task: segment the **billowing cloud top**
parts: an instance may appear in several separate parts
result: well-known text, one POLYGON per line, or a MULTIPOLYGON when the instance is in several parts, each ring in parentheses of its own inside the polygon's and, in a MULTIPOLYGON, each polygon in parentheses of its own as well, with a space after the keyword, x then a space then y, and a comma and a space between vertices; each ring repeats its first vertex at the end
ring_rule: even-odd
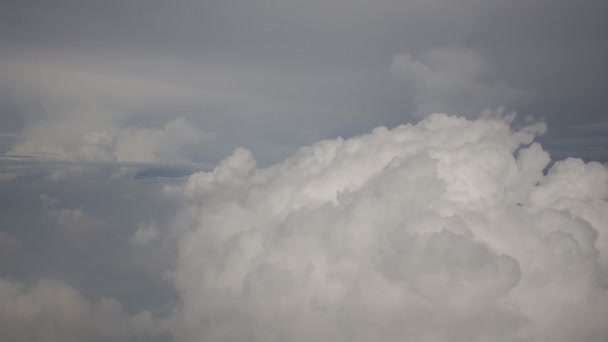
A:
POLYGON ((301 149, 288 159, 269 168, 258 169, 250 152, 239 148, 213 171, 194 174, 182 185, 165 189, 184 203, 170 233, 178 241, 179 255, 174 283, 183 303, 173 319, 175 337, 180 341, 545 341, 602 341, 608 334, 603 318, 608 314, 607 262, 608 240, 608 169, 600 164, 571 159, 556 162, 545 175, 543 171, 550 162, 548 154, 532 139, 546 128, 540 123, 513 132, 504 119, 488 118, 472 121, 437 113, 415 125, 375 129, 372 133, 347 139, 326 140, 301 149))

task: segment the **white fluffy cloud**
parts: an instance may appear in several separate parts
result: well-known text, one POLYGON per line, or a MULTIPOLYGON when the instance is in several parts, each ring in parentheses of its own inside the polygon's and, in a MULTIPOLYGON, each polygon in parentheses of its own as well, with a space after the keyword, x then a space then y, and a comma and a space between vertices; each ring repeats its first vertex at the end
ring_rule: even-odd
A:
POLYGON ((377 128, 372 133, 347 139, 326 140, 302 149, 281 163, 260 170, 250 152, 239 148, 213 171, 194 174, 183 185, 168 187, 166 191, 183 202, 169 236, 178 242, 179 255, 174 281, 183 304, 173 317, 173 331, 178 341, 606 341, 608 334, 604 319, 608 316, 608 237, 608 169, 600 164, 571 159, 556 162, 545 175, 543 171, 550 162, 549 155, 533 139, 546 128, 539 123, 514 132, 505 119, 489 117, 473 121, 436 113, 415 125, 403 125, 393 129, 377 128))

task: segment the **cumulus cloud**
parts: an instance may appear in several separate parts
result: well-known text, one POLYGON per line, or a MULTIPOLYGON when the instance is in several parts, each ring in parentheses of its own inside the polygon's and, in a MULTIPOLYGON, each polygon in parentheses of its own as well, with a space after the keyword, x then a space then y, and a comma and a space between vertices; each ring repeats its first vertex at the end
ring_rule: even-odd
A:
POLYGON ((608 337, 604 319, 608 314, 608 241, 608 168, 598 163, 585 163, 577 159, 558 161, 545 173, 551 158, 534 139, 545 131, 545 125, 537 123, 514 132, 507 119, 489 116, 476 121, 436 113, 414 125, 404 125, 391 129, 380 127, 367 134, 347 139, 325 140, 298 150, 293 156, 268 168, 258 168, 251 152, 239 148, 213 171, 194 174, 182 185, 166 187, 166 192, 183 203, 167 236, 177 242, 179 254, 173 280, 182 302, 172 319, 172 331, 177 341, 602 341, 608 337))
MULTIPOLYGON (((183 162, 187 160, 183 155, 183 148, 193 146, 208 141, 213 136, 204 132, 191 124, 183 118, 178 118, 169 122, 160 129, 138 129, 128 133, 117 141, 115 155, 119 161, 160 162, 158 161, 173 162, 183 162)), ((106 145, 106 139, 102 136, 102 144, 106 145)))
POLYGON ((65 143, 47 142, 37 142, 35 138, 17 145, 9 150, 7 154, 33 156, 46 156, 53 159, 80 161, 107 162, 130 162, 167 163, 184 162, 189 161, 183 154, 185 148, 208 141, 212 136, 193 126, 186 120, 180 117, 167 123, 162 128, 144 128, 126 129, 96 131, 85 133, 78 139, 71 140, 65 143))
POLYGON ((110 163, 117 162, 162 163, 183 163, 189 161, 187 149, 208 141, 214 137, 212 133, 205 132, 175 111, 179 104, 190 104, 201 98, 205 93, 199 89, 135 77, 121 76, 105 72, 93 71, 76 67, 71 68, 59 67, 48 61, 23 63, 8 61, 0 61, 4 76, 13 81, 14 86, 7 90, 15 101, 23 101, 22 96, 28 96, 37 99, 21 110, 25 125, 2 152, 9 156, 26 157, 55 161, 110 163))
POLYGON ((138 338, 143 338, 150 340, 162 333, 162 324, 156 320, 149 312, 144 311, 132 316, 127 313, 121 303, 111 298, 102 298, 95 303, 90 302, 75 289, 61 281, 52 279, 42 279, 32 286, 27 286, 21 283, 0 278, 0 337, 6 342, 35 341, 45 342, 84 341, 132 341, 138 338))

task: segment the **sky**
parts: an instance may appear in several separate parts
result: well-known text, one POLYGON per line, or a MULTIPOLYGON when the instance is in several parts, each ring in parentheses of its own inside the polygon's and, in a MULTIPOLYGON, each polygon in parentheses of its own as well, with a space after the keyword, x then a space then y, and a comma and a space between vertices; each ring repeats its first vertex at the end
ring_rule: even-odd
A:
POLYGON ((0 339, 4 341, 515 341, 606 341, 608 332, 600 318, 608 315, 608 76, 607 4, 606 0, 424 0, 204 0, 10 1, 0 3, 0 339))

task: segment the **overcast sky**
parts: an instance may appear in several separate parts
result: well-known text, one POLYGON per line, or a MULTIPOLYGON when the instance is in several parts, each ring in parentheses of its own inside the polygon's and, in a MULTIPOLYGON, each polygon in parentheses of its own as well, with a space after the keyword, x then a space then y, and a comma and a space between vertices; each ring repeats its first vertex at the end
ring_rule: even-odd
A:
MULTIPOLYGON (((553 212, 550 219, 519 213, 538 226, 583 225, 600 236, 594 251, 581 252, 581 260, 596 255, 599 264, 580 268, 606 271, 606 194, 605 167, 598 163, 565 162, 549 181, 537 174, 567 156, 602 163, 608 162, 608 20, 607 0, 173 0, 44 1, 10 0, 0 3, 0 339, 11 341, 118 339, 189 341, 196 339, 241 341, 241 337, 208 326, 239 300, 200 279, 190 279, 188 272, 207 274, 203 266, 232 254, 229 245, 242 240, 211 234, 222 227, 235 234, 230 227, 255 222, 267 234, 244 242, 243 253, 228 267, 230 280, 254 264, 242 261, 294 257, 273 243, 291 243, 303 237, 296 232, 283 241, 276 227, 353 224, 351 212, 366 213, 370 210, 356 210, 384 186, 411 182, 421 198, 427 198, 413 180, 429 172, 442 181, 428 180, 429 189, 445 187, 436 208, 421 210, 409 196, 379 200, 413 206, 408 215, 369 212, 364 219, 387 228, 377 238, 389 240, 397 221, 424 222, 462 215, 466 233, 465 255, 489 255, 489 262, 478 269, 446 274, 446 281, 487 281, 487 274, 506 274, 501 289, 520 277, 524 285, 505 308, 494 303, 507 291, 490 292, 482 308, 438 308, 471 312, 470 319, 492 313, 501 324, 487 331, 461 326, 461 340, 518 331, 496 341, 538 341, 533 331, 555 330, 551 320, 521 302, 535 293, 533 281, 527 283, 525 261, 543 263, 496 237, 474 227, 480 223, 468 216, 475 212, 500 226, 518 225, 502 216, 521 210, 572 210, 576 223, 553 212), (564 202, 552 202, 550 193, 559 196, 558 184, 582 177, 589 185, 564 202), (507 198, 519 201, 514 210, 500 199, 501 210, 478 204, 480 197, 492 202, 499 193, 485 194, 503 186, 507 198), (378 126, 391 127, 422 122, 410 131, 364 136, 378 126), (408 160, 403 182, 395 181, 389 156, 408 160), (342 137, 353 141, 345 151, 362 151, 358 158, 339 160, 342 137), (256 242, 273 246, 274 256, 253 257, 256 242), (422 146, 415 155, 393 147, 394 141, 422 146), (66 322, 49 319, 44 312, 62 306, 66 322), (497 156, 487 155, 475 145, 496 144, 497 156), (453 179, 441 173, 444 168, 462 170, 462 179, 453 179), (218 296, 217 316, 201 303, 218 296), (540 165, 517 155, 519 149, 529 149, 540 165), (462 148, 461 159, 445 159, 442 153, 462 148), (47 293, 64 292, 65 302, 46 300, 47 293), (350 193, 345 204, 333 198, 334 192, 350 193), (463 118, 457 123, 432 113, 445 113, 463 118), (520 263, 517 271, 503 258, 503 254, 520 263), (502 174, 497 165, 519 170, 502 174), (338 208, 314 210, 327 202, 338 208), (40 329, 30 334, 25 327, 33 324, 40 329), (331 141, 300 150, 325 138, 331 141), (483 169, 469 172, 462 163, 483 169), (214 223, 196 215, 204 211, 214 223), (528 146, 533 139, 541 144, 542 148, 528 146), (523 328, 525 320, 539 324, 523 328), (322 160, 321 166, 305 160, 322 160), (533 189, 537 181, 546 188, 533 189), (201 243, 192 247, 188 239, 201 243)), ((225 325, 262 340, 286 338, 251 328, 269 322, 250 320, 248 315, 281 312, 276 307, 264 308, 248 302, 225 325)), ((343 317, 345 296, 323 304, 342 324, 380 321, 402 309, 363 299, 357 304, 378 309, 376 317, 343 317)), ((599 341, 608 333, 592 324, 572 322, 566 336, 583 341, 599 341), (584 327, 591 332, 586 338, 579 334, 584 327)), ((257 272, 247 296, 268 296, 258 286, 276 282, 274 270, 257 272)), ((303 314, 317 339, 325 332, 336 341, 353 340, 303 314)), ((443 331, 454 331, 445 316, 428 324, 441 332, 436 337, 414 332, 409 338, 444 341, 443 331)), ((593 279, 601 287, 571 287, 606 304, 606 279, 593 279)), ((407 283, 422 271, 412 265, 412 270, 388 271, 390 281, 407 283)), ((387 255, 431 259, 424 251, 414 255, 390 247, 387 255)), ((337 247, 321 246, 315 255, 331 260, 337 247)), ((326 290, 339 293, 352 279, 338 276, 339 281, 326 290)), ((362 255, 346 251, 344 259, 359 267, 362 255)), ((291 325, 283 333, 300 342, 304 337, 291 325)), ((406 336, 392 325, 384 340, 406 336)), ((407 243, 436 246, 425 237, 409 239, 407 243)), ((336 227, 332 233, 310 233, 316 236, 351 234, 336 227)), ((304 272, 296 262, 283 267, 297 273, 304 272)), ((435 293, 419 293, 414 305, 422 297, 445 298, 435 293)), ((468 289, 457 289, 457 298, 468 298, 468 289)), ((578 312, 589 318, 602 310, 597 310, 578 312)), ((373 283, 375 278, 362 270, 360 276, 373 283)), ((578 235, 569 231, 579 245, 584 245, 578 235)), ((443 262, 430 260, 431 269, 443 262)), ((448 234, 437 239, 458 239, 448 234)), ((366 244, 361 250, 378 249, 366 244)))
MULTIPOLYGON (((159 129, 174 119, 185 118, 192 128, 204 131, 213 141, 175 141, 173 146, 189 160, 215 163, 237 146, 249 146, 259 159, 267 163, 281 159, 303 144, 339 135, 351 136, 381 125, 393 126, 439 112, 475 117, 484 109, 503 106, 524 116, 545 119, 553 131, 550 148, 592 159, 606 159, 606 105, 608 44, 605 40, 607 4, 603 0, 567 1, 474 1, 384 1, 269 1, 109 1, 89 2, 60 0, 51 2, 3 1, 0 21, 1 121, 2 133, 19 133, 17 152, 25 154, 50 153, 72 158, 90 132, 106 132, 116 138, 140 129, 159 129)), ((136 159, 140 152, 147 161, 168 158, 143 147, 133 147, 134 152, 112 151, 121 160, 136 159)), ((91 155, 79 158, 100 159, 91 155)))

